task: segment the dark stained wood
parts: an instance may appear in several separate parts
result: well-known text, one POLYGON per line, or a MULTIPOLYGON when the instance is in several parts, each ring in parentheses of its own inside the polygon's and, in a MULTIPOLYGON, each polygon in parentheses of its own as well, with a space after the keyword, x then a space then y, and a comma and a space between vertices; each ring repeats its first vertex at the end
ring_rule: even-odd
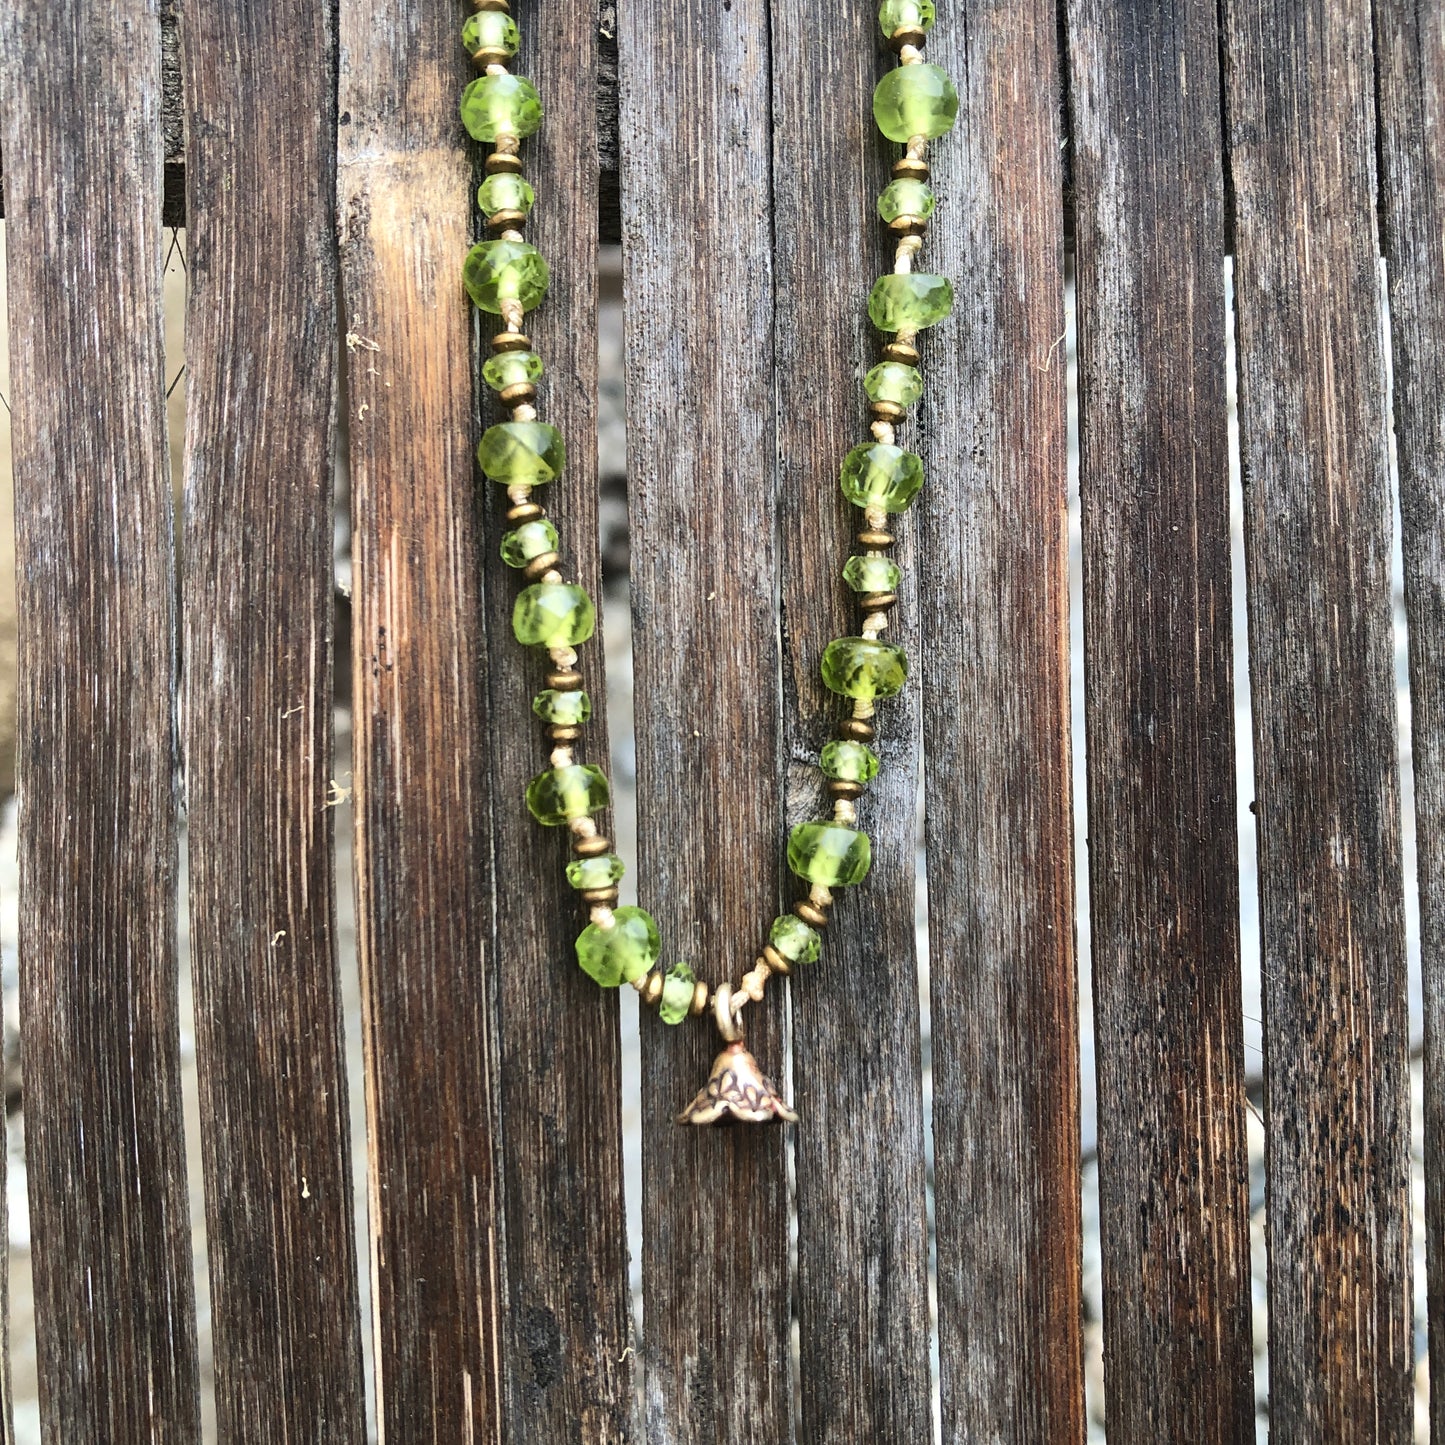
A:
MULTIPOLYGON (((795 1132, 802 1427, 808 1442, 922 1441, 932 1432, 919 1017, 914 933, 919 684, 916 679, 899 698, 879 705, 878 748, 885 766, 857 810, 873 844, 873 869, 862 886, 839 891, 821 961, 791 981, 794 1085, 802 1121, 795 1132)), ((882 49, 874 5, 814 3, 772 7, 773 138, 779 493, 787 822, 832 816, 816 761, 846 706, 822 686, 818 663, 829 639, 858 632, 862 615, 840 576, 861 519, 839 490, 838 467, 850 447, 870 438, 861 373, 878 359, 880 340, 865 314, 868 288, 893 257, 874 204, 898 149, 879 138, 870 110, 874 79, 894 62, 882 49)), ((896 556, 910 576, 888 637, 919 658, 909 519, 901 518, 896 556)), ((803 897, 807 886, 787 877, 785 898, 803 897)), ((761 945, 769 918, 751 928, 761 945)))
POLYGON ((1409 625, 1412 747, 1426 1044, 1424 1106, 1432 1440, 1445 1443, 1445 1131, 1445 525, 1445 173, 1445 9, 1426 0, 1388 0, 1373 7, 1380 134, 1381 245, 1388 267, 1405 598, 1409 625))
MULTIPOLYGON (((782 826, 773 378, 768 27, 762 0, 672 7, 655 0, 623 6, 619 34, 624 253, 628 354, 627 388, 641 901, 659 920, 667 962, 686 958, 709 983, 738 979, 749 966, 781 899, 782 826)), ((787 1260, 788 1220, 782 1129, 680 1129, 671 1120, 703 1083, 719 1042, 708 1026, 692 1022, 671 1030, 650 1013, 643 1018, 644 1381, 649 1445, 784 1441, 789 1427, 787 1260)), ((763 1006, 747 1009, 748 1042, 767 1071, 783 1074, 782 992, 773 988, 763 1006)))
MULTIPOLYGON (((549 764, 546 728, 529 710, 549 666, 545 654, 516 643, 510 614, 521 580, 498 556, 508 503, 504 489, 485 479, 486 671, 491 716, 508 721, 490 733, 498 884, 494 953, 499 1005, 508 1297, 503 1349, 507 1440, 522 1445, 607 1445, 630 1438, 633 1409, 627 1243, 622 1187, 620 1053, 617 993, 602 993, 577 965, 574 942, 587 917, 563 870, 571 856, 566 829, 539 828, 524 804, 525 783, 549 764)), ((549 261, 549 297, 527 320, 527 331, 547 368, 539 388, 538 415, 561 429, 569 454, 564 475, 538 495, 559 527, 565 574, 601 597, 597 536, 597 133, 592 102, 598 54, 595 22, 583 5, 559 12, 528 4, 518 10, 524 45, 514 69, 536 83, 547 113, 541 130, 522 144, 522 160, 540 196, 526 231, 549 261)), ((602 639, 598 636, 578 651, 596 711, 575 756, 608 766, 602 639)), ((482 426, 507 415, 485 386, 482 426)), ((499 322, 484 317, 482 355, 499 322)))
POLYGON ((1227 3, 1229 160, 1235 196, 1236 288, 1268 1083, 1271 1440, 1287 1445, 1308 1441, 1405 1441, 1412 1438, 1407 1023, 1390 585, 1390 510, 1374 212, 1375 127, 1369 6, 1357 0, 1227 3))
POLYGON ((497 1382, 500 1238, 495 1179, 495 1060, 489 802, 484 784, 489 732, 482 684, 470 309, 460 282, 473 206, 472 157, 459 123, 456 104, 471 70, 458 39, 464 10, 412 0, 360 0, 342 10, 340 95, 341 225, 352 477, 354 736, 358 942, 363 975, 370 1165, 371 1276, 381 1430, 387 1440, 469 1442, 500 1440, 497 1382))
POLYGON ((1217 17, 1213 0, 1166 0, 1135 6, 1079 0, 1069 6, 1069 75, 1074 153, 1092 955, 1094 984, 1107 1427, 1112 1439, 1223 1442, 1254 1439, 1234 754, 1225 360, 1224 227, 1217 17))
POLYGON ((1058 52, 1053 5, 977 3, 938 21, 927 52, 956 78, 962 103, 956 131, 929 147, 938 206, 923 265, 954 278, 956 315, 921 339, 926 389, 921 408, 929 482, 918 504, 923 673, 940 1366, 944 1441, 1079 1442, 1083 1437, 1077 1020, 1069 754, 1067 464, 1058 52))
MULTIPOLYGON (((174 908, 177 848, 173 731, 172 513, 166 450, 161 302, 160 32, 154 6, 122 0, 100 12, 77 4, 7 6, 0 15, 0 141, 9 167, 7 231, 20 627, 19 758, 20 947, 27 1139, 41 1420, 49 1441, 190 1442, 200 1439, 196 1339, 181 1107, 174 908)), ((11 1439, 8 1398, 0 1404, 0 1436, 11 1439)))
POLYGON ((334 947, 331 628, 332 436, 338 331, 335 234, 335 28, 329 8, 263 2, 190 11, 183 35, 188 123, 188 412, 182 602, 192 947, 218 1429, 223 1439, 361 1442, 365 1428, 340 985, 334 947))

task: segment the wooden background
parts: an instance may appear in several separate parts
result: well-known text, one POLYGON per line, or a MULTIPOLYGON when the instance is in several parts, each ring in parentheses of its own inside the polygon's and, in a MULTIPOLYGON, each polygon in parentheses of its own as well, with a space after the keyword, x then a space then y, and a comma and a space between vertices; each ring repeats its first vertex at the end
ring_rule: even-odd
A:
MULTIPOLYGON (((559 841, 518 804, 544 746, 525 709, 539 672, 511 641, 500 501, 470 459, 487 408, 461 273, 479 161, 455 114, 469 71, 452 0, 249 0, 227 7, 19 0, 0 16, 21 652, 19 785, 26 1115, 42 1420, 49 1441, 199 1441, 196 1323, 186 1236, 174 928, 179 807, 187 818, 217 1417, 222 1440, 363 1441, 363 1332, 386 1442, 908 1445, 931 1438, 936 1385, 943 1441, 1046 1445, 1084 1439, 1074 830, 1088 827, 1108 1438, 1123 1443, 1254 1439, 1229 544, 1225 258, 1233 259, 1265 1005, 1271 1435, 1284 1444, 1414 1439, 1404 898, 1390 588, 1393 429, 1408 626, 1424 999, 1432 1441, 1445 1436, 1445 10, 1428 0, 957 0, 929 41, 962 97, 958 129, 935 148, 939 209, 923 254, 957 284, 955 316, 923 338, 927 396, 908 428, 930 478, 900 541, 910 690, 883 714, 884 775, 863 804, 875 875, 840 900, 824 963, 770 994, 749 1041, 793 1085, 797 1130, 679 1131, 668 1121, 705 1075, 713 1039, 642 1019, 642 1335, 633 1340, 624 1219, 618 1009, 569 962, 576 917, 559 841), (350 444, 357 902, 366 1056, 369 1258, 353 1246, 328 776, 332 724, 331 481, 338 404, 350 444), (1076 271, 1088 820, 1070 816, 1065 281, 1076 271), (189 397, 180 516, 168 482, 159 298, 163 223, 187 225, 189 397), (914 924, 914 794, 926 788, 933 1152, 926 1156, 914 924), (936 1315, 930 1311, 928 1187, 935 1207, 936 1315)), ((821 806, 813 763, 833 712, 816 659, 852 618, 838 575, 852 521, 833 476, 866 425, 859 376, 877 355, 862 303, 888 252, 872 206, 892 155, 867 113, 886 56, 866 0, 625 0, 596 9, 518 4, 523 56, 551 117, 524 151, 554 286, 529 327, 549 366, 541 408, 567 435, 570 469, 550 494, 573 572, 596 590, 597 240, 623 243, 641 893, 674 957, 734 978, 789 885, 784 830, 821 806)))

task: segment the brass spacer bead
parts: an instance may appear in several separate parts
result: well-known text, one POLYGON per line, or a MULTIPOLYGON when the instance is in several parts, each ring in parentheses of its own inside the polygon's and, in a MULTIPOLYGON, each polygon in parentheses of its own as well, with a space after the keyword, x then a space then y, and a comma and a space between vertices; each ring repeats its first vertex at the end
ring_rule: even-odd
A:
POLYGON ((473 62, 483 69, 491 65, 498 65, 505 66, 510 58, 505 50, 493 47, 481 49, 473 54, 473 62))
POLYGON ((764 960, 773 972, 781 976, 787 976, 791 971, 791 964, 770 944, 766 944, 762 950, 764 960))
POLYGON ((639 995, 643 1002, 652 1007, 656 1007, 660 1001, 664 988, 665 980, 662 974, 654 971, 647 975, 645 986, 639 990, 639 995))
POLYGON ((485 11, 499 11, 503 13, 510 13, 510 5, 509 0, 473 0, 474 9, 485 11))
POLYGON ((507 510, 506 517, 508 521, 519 524, 545 516, 545 511, 540 505, 532 502, 518 503, 507 510))
POLYGON ((884 360, 917 367, 920 358, 917 348, 910 343, 894 341, 885 345, 882 350, 884 360))
POLYGON ((925 181, 929 178, 929 168, 927 162, 922 160, 904 156, 893 164, 892 173, 895 178, 925 181))
POLYGON ((793 912, 805 922, 815 928, 823 928, 827 926, 829 917, 808 900, 801 900, 793 905, 793 912))
POLYGON ((514 227, 519 227, 525 224, 527 217, 527 213, 519 210, 504 210, 493 213, 488 219, 487 224, 489 229, 499 231, 514 227))
POLYGON ((560 691, 575 691, 581 687, 583 680, 581 673, 574 670, 554 670, 546 675, 545 681, 548 687, 560 691))
POLYGON ((578 894, 583 903, 590 906, 600 904, 610 907, 616 907, 619 897, 619 891, 617 887, 613 886, 605 888, 583 890, 578 894))
POLYGON ((599 856, 611 850, 611 841, 601 834, 596 834, 589 837, 578 837, 573 839, 573 851, 580 857, 590 857, 599 856))
POLYGON ((529 561, 523 572, 524 578, 530 582, 537 581, 556 566, 560 559, 558 553, 549 551, 540 554, 529 561))
POLYGON ((509 408, 534 402, 536 398, 536 388, 531 382, 519 382, 502 390, 499 395, 499 399, 504 406, 509 408))
POLYGON ((895 539, 891 533, 882 530, 867 529, 859 531, 856 538, 861 545, 868 548, 882 548, 892 546, 895 539))
POLYGON ((579 726, 571 725, 551 725, 548 730, 548 736, 553 741, 561 743, 576 741, 582 734, 582 730, 579 726))
POLYGON ((888 41, 891 48, 895 51, 901 50, 906 44, 922 49, 926 40, 926 33, 923 29, 913 26, 901 26, 892 32, 888 41))
POLYGON ((866 593, 861 595, 859 599, 860 605, 866 611, 887 611, 896 605, 898 600, 897 593, 866 593))
POLYGON ((855 741, 868 742, 874 738, 875 730, 872 725, 865 720, 853 717, 842 719, 838 726, 838 732, 841 737, 855 741))
POLYGON ((884 401, 875 401, 870 403, 870 413, 874 419, 895 424, 902 421, 906 414, 905 409, 895 403, 884 401))
POLYGON ((531 349, 531 341, 526 335, 520 332, 504 332, 495 335, 492 340, 491 345, 494 352, 501 353, 531 349))
POLYGON ((920 216, 903 214, 896 217, 888 223, 888 228, 893 234, 901 236, 924 234, 927 228, 927 220, 920 216))
POLYGON ((849 799, 855 799, 862 796, 864 789, 863 785, 854 781, 838 779, 830 779, 827 783, 827 792, 834 797, 849 799))
POLYGON ((497 152, 492 152, 486 157, 485 168, 488 175, 497 174, 520 174, 523 168, 520 158, 515 155, 497 152))
POLYGON ((708 1008, 709 988, 705 982, 698 981, 695 985, 692 1001, 689 1006, 689 1012, 691 1016, 699 1016, 708 1008))

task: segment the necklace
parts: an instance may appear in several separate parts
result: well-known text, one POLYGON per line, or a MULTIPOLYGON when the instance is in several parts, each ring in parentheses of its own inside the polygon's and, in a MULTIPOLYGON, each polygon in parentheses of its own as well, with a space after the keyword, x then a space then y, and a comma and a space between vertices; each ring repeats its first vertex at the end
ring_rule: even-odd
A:
POLYGON ((685 962, 658 969, 662 941, 650 913, 618 902, 624 866, 593 820, 611 801, 605 771, 573 756, 592 711, 576 649, 595 634, 595 606, 585 590, 563 578, 558 532, 534 494, 563 471, 566 447, 558 429, 538 419, 536 404, 543 364, 523 330, 525 314, 543 301, 550 280, 547 263, 521 232, 537 197, 522 168, 519 143, 542 125, 543 105, 532 83, 508 71, 521 38, 507 0, 475 0, 461 39, 482 73, 464 89, 460 117, 473 139, 491 146, 477 199, 492 238, 472 246, 462 271, 466 291, 479 310, 502 318, 482 375, 510 417, 485 429, 476 453, 483 474, 505 487, 510 506, 500 554, 525 583, 514 602, 513 629, 519 643, 542 650, 551 665, 532 705, 552 744, 548 766, 525 787, 526 805, 540 824, 568 829, 574 857, 565 870, 588 918, 575 944, 580 967, 603 988, 629 983, 667 1025, 711 1013, 724 1045, 702 1090, 678 1117, 678 1123, 795 1121, 796 1116, 744 1046, 744 1008, 763 999, 769 979, 818 960, 835 889, 860 883, 871 866, 870 838, 858 827, 857 802, 881 765, 873 749, 875 702, 899 694, 907 679, 904 651, 883 639, 902 573, 890 556, 889 516, 905 512, 923 485, 922 461, 896 443, 895 430, 923 392, 916 336, 952 311, 949 280, 912 270, 935 200, 928 184, 927 143, 951 130, 959 106, 954 86, 943 69, 922 60, 922 48, 935 17, 934 0, 880 0, 879 27, 899 62, 876 86, 872 111, 883 136, 905 147, 878 202, 879 215, 896 241, 894 269, 876 281, 868 298, 868 316, 886 338, 881 359, 864 377, 872 438, 849 450, 839 471, 842 494, 863 514, 857 547, 841 571, 863 614, 858 634, 828 642, 820 662, 824 685, 852 705, 818 758, 833 808, 832 818, 796 824, 789 833, 786 861, 809 891, 773 921, 753 967, 736 983, 707 984, 685 962))

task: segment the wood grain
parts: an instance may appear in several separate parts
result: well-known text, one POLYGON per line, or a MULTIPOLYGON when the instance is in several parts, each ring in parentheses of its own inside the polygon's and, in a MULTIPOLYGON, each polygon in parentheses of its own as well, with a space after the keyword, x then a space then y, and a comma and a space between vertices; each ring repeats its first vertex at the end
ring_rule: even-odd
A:
POLYGON ((200 7, 188 14, 183 39, 189 139, 186 494, 182 599, 192 948, 218 1428, 223 1439, 361 1442, 365 1428, 341 997, 334 942, 331 602, 333 430, 337 347, 335 157, 336 34, 330 10, 268 1, 241 7, 200 7))
POLYGON ((358 944, 363 974, 370 1164, 371 1275, 380 1425, 387 1441, 499 1441, 498 1369, 501 1247, 496 1182, 494 963, 491 953, 490 799, 484 785, 489 729, 482 675, 478 537, 473 462, 472 321, 459 276, 468 245, 473 172, 456 107, 470 70, 458 38, 464 11, 417 0, 358 0, 341 14, 340 136, 342 265, 348 357, 353 540, 353 650, 358 944))
MULTIPOLYGON (((153 4, 122 0, 100 11, 76 4, 7 6, 0 16, 0 141, 7 159, 9 300, 20 627, 19 756, 20 951, 27 1143, 41 1421, 49 1441, 192 1442, 200 1438, 197 1355, 181 1107, 175 921, 177 826, 174 787, 172 518, 165 429, 161 294, 160 31, 153 4)), ((11 1439, 9 1398, 0 1403, 0 1436, 11 1439)))
MULTIPOLYGON (((621 160, 627 339, 627 409, 637 733, 640 900, 658 918, 668 962, 686 958, 712 984, 745 972, 779 904, 782 827, 774 432, 768 30, 763 0, 732 0, 731 8, 632 0, 619 14, 621 132, 647 141, 624 146, 621 160)), ((646 1438, 654 1445, 784 1441, 789 1428, 787 1259, 788 1225, 783 1132, 779 1128, 703 1129, 675 1127, 671 1119, 703 1084, 718 1043, 708 1027, 693 1022, 671 1031, 650 1014, 642 1019, 646 1438)), ((748 1045, 775 1078, 783 1075, 782 993, 771 989, 766 1005, 748 1010, 748 1045)))
POLYGON ((944 1441, 1065 1442, 1083 1438, 1077 1021, 1069 768, 1067 494, 1059 58, 1053 5, 974 3, 934 29, 927 53, 956 77, 962 102, 957 130, 930 148, 939 208, 925 248, 926 265, 955 279, 956 316, 922 338, 924 451, 931 477, 919 508, 925 747, 940 1366, 944 1441))
MULTIPOLYGON (((499 1003, 508 1301, 503 1347, 507 1440, 530 1445, 603 1445, 631 1438, 632 1394, 627 1244, 622 1186, 620 1048, 617 993, 603 993, 577 966, 574 942, 587 917, 563 871, 570 854, 566 830, 539 828, 522 800, 527 780, 547 766, 547 729, 530 713, 530 700, 544 685, 546 654, 519 646, 511 630, 511 608, 521 583, 497 552, 508 504, 503 487, 483 480, 486 502, 486 674, 491 715, 511 721, 490 731, 495 846, 499 869, 494 945, 499 1003)), ((522 159, 540 194, 527 231, 549 261, 549 297, 527 320, 528 333, 547 368, 539 393, 539 415, 562 430, 569 456, 563 477, 538 495, 560 528, 565 573, 602 597, 597 541, 597 133, 593 100, 597 68, 597 26, 586 6, 555 12, 530 4, 518 9, 524 44, 514 69, 535 82, 548 113, 540 131, 522 144, 522 159)), ((608 754, 601 632, 580 654, 596 711, 576 757, 607 766, 608 754)), ((484 425, 506 415, 486 388, 484 425)), ((495 318, 485 317, 481 350, 487 355, 495 318)))
MULTIPOLYGON (((865 884, 839 892, 821 963, 793 975, 793 1075, 802 1122, 794 1133, 798 1235, 797 1280, 803 1437, 811 1442, 917 1441, 931 1433, 926 1223, 919 1021, 914 928, 919 686, 917 681, 879 709, 878 748, 885 767, 859 806, 860 823, 873 841, 873 867, 865 884)), ((822 684, 818 664, 829 639, 855 633, 863 620, 840 576, 862 518, 838 489, 838 467, 850 447, 868 439, 868 416, 859 378, 878 358, 880 342, 865 313, 868 288, 893 259, 874 204, 897 148, 879 138, 870 109, 875 77, 894 62, 881 49, 874 5, 810 3, 772 8, 778 497, 788 824, 832 816, 817 757, 846 709, 822 684)), ((911 570, 888 635, 916 661, 918 632, 911 570)), ((911 519, 899 519, 897 561, 912 562, 911 519)), ((786 898, 804 897, 807 887, 788 877, 786 898)))
POLYGON ((1069 7, 1070 82, 1078 259, 1077 286, 1092 955, 1094 983, 1107 1428, 1117 1438, 1221 1442, 1254 1439, 1234 754, 1225 346, 1224 229, 1217 18, 1212 2, 1173 0, 1133 7, 1078 0, 1069 7))
POLYGON ((1445 8, 1411 0, 1388 0, 1373 7, 1380 133, 1381 246, 1388 268, 1405 599, 1408 619, 1416 855, 1420 907, 1425 1036, 1425 1161, 1432 1441, 1445 1442, 1445 1126, 1445 799, 1445 527, 1445 254, 1445 8))
POLYGON ((1375 126, 1369 5, 1350 0, 1247 4, 1227 3, 1229 161, 1235 194, 1236 292, 1266 1031, 1271 1439, 1284 1445, 1307 1441, 1404 1441, 1412 1438, 1407 1021, 1390 584, 1390 504, 1375 225, 1375 126))

